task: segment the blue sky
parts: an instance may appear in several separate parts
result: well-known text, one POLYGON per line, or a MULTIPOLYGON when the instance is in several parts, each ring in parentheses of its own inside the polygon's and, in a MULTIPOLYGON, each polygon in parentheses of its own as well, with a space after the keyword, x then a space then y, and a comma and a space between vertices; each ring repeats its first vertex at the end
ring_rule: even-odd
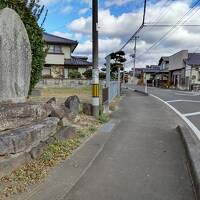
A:
MULTIPOLYGON (((99 54, 100 66, 104 61, 106 54, 118 50, 140 25, 141 23, 143 11, 143 0, 100 0, 99 11, 99 43, 100 47, 99 54)), ((74 54, 88 56, 91 60, 91 4, 92 0, 39 0, 48 8, 49 12, 44 27, 47 32, 63 37, 79 41, 79 44, 74 54)), ((171 28, 146 28, 139 33, 140 38, 138 41, 138 52, 137 67, 145 67, 145 65, 157 64, 160 57, 170 55, 182 49, 188 49, 193 52, 200 46, 199 36, 200 28, 177 27, 173 32, 168 35, 161 43, 146 54, 143 53, 165 34, 171 28)), ((146 22, 156 22, 158 24, 175 24, 190 8, 193 2, 197 0, 148 0, 146 22)), ((182 23, 193 24, 200 24, 200 18, 199 5, 184 18, 182 23)), ((129 63, 127 64, 127 68, 131 68, 129 56, 133 51, 133 44, 129 44, 125 49, 129 63)))

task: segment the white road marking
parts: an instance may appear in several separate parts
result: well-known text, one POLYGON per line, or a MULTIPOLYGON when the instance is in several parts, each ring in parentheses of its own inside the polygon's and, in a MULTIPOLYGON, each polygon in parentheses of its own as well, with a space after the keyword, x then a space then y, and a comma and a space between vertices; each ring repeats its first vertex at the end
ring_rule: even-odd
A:
POLYGON ((181 91, 183 92, 177 92, 173 93, 176 95, 185 96, 200 96, 200 93, 198 92, 185 92, 181 91))
POLYGON ((200 115, 200 112, 193 112, 195 113, 190 113, 184 114, 182 115, 186 117, 193 116, 200 115))
POLYGON ((189 119, 176 109, 171 105, 165 101, 158 97, 154 95, 151 94, 149 95, 159 100, 165 104, 170 108, 178 115, 179 115, 180 118, 184 121, 185 121, 185 122, 192 130, 199 140, 200 140, 200 131, 189 119))
POLYGON ((165 101, 168 103, 182 102, 187 102, 196 103, 200 103, 200 101, 190 100, 171 100, 169 101, 165 101))

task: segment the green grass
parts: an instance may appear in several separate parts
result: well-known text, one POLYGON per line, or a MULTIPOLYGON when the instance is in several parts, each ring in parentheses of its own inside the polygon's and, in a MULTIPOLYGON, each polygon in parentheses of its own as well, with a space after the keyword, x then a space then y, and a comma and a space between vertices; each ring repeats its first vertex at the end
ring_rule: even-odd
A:
POLYGON ((40 90, 41 94, 41 96, 30 96, 29 100, 31 101, 38 102, 45 102, 49 99, 53 97, 57 97, 55 98, 59 101, 57 102, 63 103, 67 98, 67 97, 71 96, 76 95, 80 98, 81 101, 89 101, 91 97, 91 88, 89 85, 88 87, 78 88, 47 88, 45 89, 39 88, 36 90, 40 90))
POLYGON ((108 114, 102 113, 99 117, 100 124, 101 123, 106 123, 110 121, 110 116, 108 114))

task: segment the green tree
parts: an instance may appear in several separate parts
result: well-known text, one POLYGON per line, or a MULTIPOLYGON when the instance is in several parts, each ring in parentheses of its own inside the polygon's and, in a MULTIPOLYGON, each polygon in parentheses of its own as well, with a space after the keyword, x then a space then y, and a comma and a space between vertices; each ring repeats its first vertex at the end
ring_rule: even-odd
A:
MULTIPOLYGON (((111 80, 115 80, 117 79, 118 69, 119 67, 121 72, 122 71, 124 70, 123 63, 126 62, 125 56, 125 52, 123 51, 117 51, 119 52, 111 53, 110 55, 111 59, 110 68, 110 72, 111 80)), ((105 71, 106 71, 106 68, 105 67, 100 70, 105 71)), ((104 64, 105 66, 107 65, 105 64, 104 64)))
POLYGON ((28 34, 31 46, 32 56, 32 66, 31 77, 29 95, 31 91, 41 78, 42 70, 45 63, 46 52, 45 47, 45 43, 43 39, 43 30, 42 25, 43 25, 47 15, 47 10, 44 17, 42 21, 41 17, 44 10, 44 6, 40 6, 39 4, 39 0, 0 0, 0 9, 7 7, 11 8, 17 12, 21 18, 24 24, 28 34), (41 26, 38 25, 38 20, 41 20, 41 26))

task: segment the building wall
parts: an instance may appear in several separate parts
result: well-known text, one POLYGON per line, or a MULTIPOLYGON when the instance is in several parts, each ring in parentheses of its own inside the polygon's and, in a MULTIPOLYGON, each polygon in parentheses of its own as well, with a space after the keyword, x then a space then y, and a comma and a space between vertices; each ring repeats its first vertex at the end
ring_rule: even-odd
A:
POLYGON ((191 76, 192 80, 191 78, 192 84, 200 84, 200 66, 198 67, 193 67, 192 70, 191 76))
POLYGON ((68 79, 67 78, 69 77, 69 73, 68 69, 65 68, 64 71, 64 78, 68 79))
POLYGON ((64 74, 64 66, 52 66, 51 69, 51 75, 53 78, 62 77, 64 74))
POLYGON ((64 54, 64 59, 70 59, 71 57, 71 50, 69 46, 62 46, 62 51, 64 54))
POLYGON ((64 54, 47 54, 45 61, 46 64, 60 65, 64 65, 64 54))
POLYGON ((144 73, 143 76, 144 80, 151 80, 153 77, 154 76, 150 73, 144 73))
POLYGON ((189 58, 188 57, 188 50, 183 50, 169 57, 169 70, 171 71, 183 68, 185 67, 184 60, 185 59, 189 58))
POLYGON ((50 68, 44 68, 42 71, 42 75, 51 75, 51 71, 50 68))

